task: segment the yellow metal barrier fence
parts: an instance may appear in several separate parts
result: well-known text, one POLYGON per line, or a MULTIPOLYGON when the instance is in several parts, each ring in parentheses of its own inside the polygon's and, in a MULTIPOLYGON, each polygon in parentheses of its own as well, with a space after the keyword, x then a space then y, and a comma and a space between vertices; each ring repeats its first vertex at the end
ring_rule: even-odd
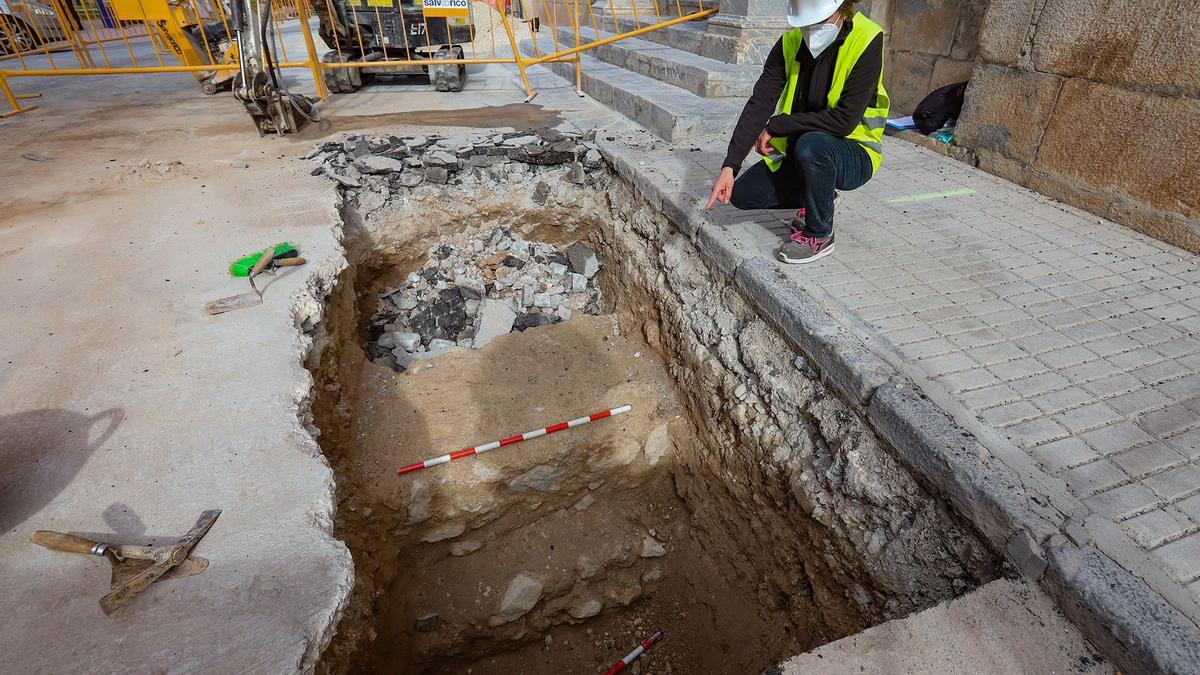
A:
MULTIPOLYGON (((582 0, 268 0, 250 0, 248 11, 266 11, 268 57, 280 67, 308 69, 319 98, 357 90, 365 76, 427 72, 438 90, 461 91, 468 66, 507 64, 515 66, 528 100, 536 94, 525 72, 529 66, 552 61, 574 62, 578 90, 582 74, 581 53, 596 47, 684 22, 706 18, 717 10, 670 0, 648 0, 650 11, 635 0, 598 0, 594 5, 582 0), (526 39, 533 56, 522 56, 519 41, 526 39), (581 37, 581 26, 591 26, 591 40, 581 37), (328 45, 329 51, 318 55, 318 42, 328 45)), ((0 114, 3 118, 38 107, 20 103, 40 94, 17 94, 10 89, 9 78, 44 76, 107 75, 176 72, 190 72, 204 92, 211 95, 228 87, 239 70, 238 43, 225 0, 0 0, 0 93, 11 109, 0 114)))

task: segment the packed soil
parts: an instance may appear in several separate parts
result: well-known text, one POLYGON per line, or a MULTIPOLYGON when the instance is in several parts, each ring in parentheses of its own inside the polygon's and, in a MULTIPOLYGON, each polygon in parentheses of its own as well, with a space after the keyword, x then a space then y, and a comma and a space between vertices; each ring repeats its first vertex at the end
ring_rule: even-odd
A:
POLYGON ((500 337, 482 350, 459 350, 401 373, 368 364, 361 370, 354 442, 336 462, 340 484, 354 486, 342 493, 343 533, 376 588, 375 644, 350 658, 349 669, 439 673, 538 673, 601 672, 656 629, 668 635, 642 660, 643 673, 745 672, 765 666, 808 637, 787 635, 761 619, 752 580, 731 576, 692 539, 693 515, 676 493, 673 471, 677 453, 690 451, 690 426, 681 414, 665 367, 639 338, 621 334, 612 317, 579 316, 566 322, 500 337), (397 466, 623 404, 634 406, 627 414, 398 478, 397 466), (539 580, 543 588, 536 607, 516 620, 495 625, 508 585, 520 573, 539 580))

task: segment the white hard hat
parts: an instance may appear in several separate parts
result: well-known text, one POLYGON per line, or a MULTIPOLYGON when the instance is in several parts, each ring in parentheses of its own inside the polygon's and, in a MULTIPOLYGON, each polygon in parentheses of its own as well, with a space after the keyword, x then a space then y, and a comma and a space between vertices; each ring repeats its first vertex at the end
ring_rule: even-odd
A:
POLYGON ((843 3, 843 0, 789 0, 788 11, 788 23, 794 27, 802 27, 812 25, 823 21, 833 15, 843 3))

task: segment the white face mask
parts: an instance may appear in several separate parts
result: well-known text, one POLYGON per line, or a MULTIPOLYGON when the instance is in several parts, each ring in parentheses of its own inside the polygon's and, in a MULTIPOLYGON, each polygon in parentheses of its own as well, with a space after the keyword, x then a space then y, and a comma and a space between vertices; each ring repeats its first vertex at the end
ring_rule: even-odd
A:
POLYGON ((840 31, 840 26, 829 23, 814 24, 816 25, 807 26, 802 29, 805 43, 814 58, 818 57, 824 51, 835 41, 840 31))

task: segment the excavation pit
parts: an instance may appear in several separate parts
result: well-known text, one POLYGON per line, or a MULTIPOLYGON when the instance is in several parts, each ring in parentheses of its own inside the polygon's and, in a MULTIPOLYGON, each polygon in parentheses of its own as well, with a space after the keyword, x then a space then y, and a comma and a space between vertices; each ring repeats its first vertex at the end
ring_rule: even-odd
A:
POLYGON ((851 408, 834 396, 815 371, 662 216, 604 167, 585 138, 555 132, 490 134, 456 139, 351 138, 318 154, 342 195, 348 266, 330 294, 324 321, 313 330, 314 423, 336 476, 337 529, 355 558, 356 586, 321 668, 328 672, 510 673, 601 672, 656 629, 668 636, 642 658, 643 673, 756 673, 792 655, 960 594, 996 576, 996 560, 968 528, 963 527, 898 464, 851 408), (530 244, 527 266, 561 265, 573 245, 598 251, 599 269, 574 301, 562 270, 527 275, 539 302, 495 282, 499 269, 519 266, 493 249, 505 238, 530 244), (628 414, 399 476, 399 466, 627 403, 628 414), (476 345, 482 302, 508 303, 513 313, 554 317, 476 345), (449 295, 462 282, 465 319, 438 323, 418 305, 424 297, 460 308, 449 295), (411 353, 383 335, 403 334, 420 323, 420 345, 411 353), (434 323, 451 331, 434 339, 434 323))

